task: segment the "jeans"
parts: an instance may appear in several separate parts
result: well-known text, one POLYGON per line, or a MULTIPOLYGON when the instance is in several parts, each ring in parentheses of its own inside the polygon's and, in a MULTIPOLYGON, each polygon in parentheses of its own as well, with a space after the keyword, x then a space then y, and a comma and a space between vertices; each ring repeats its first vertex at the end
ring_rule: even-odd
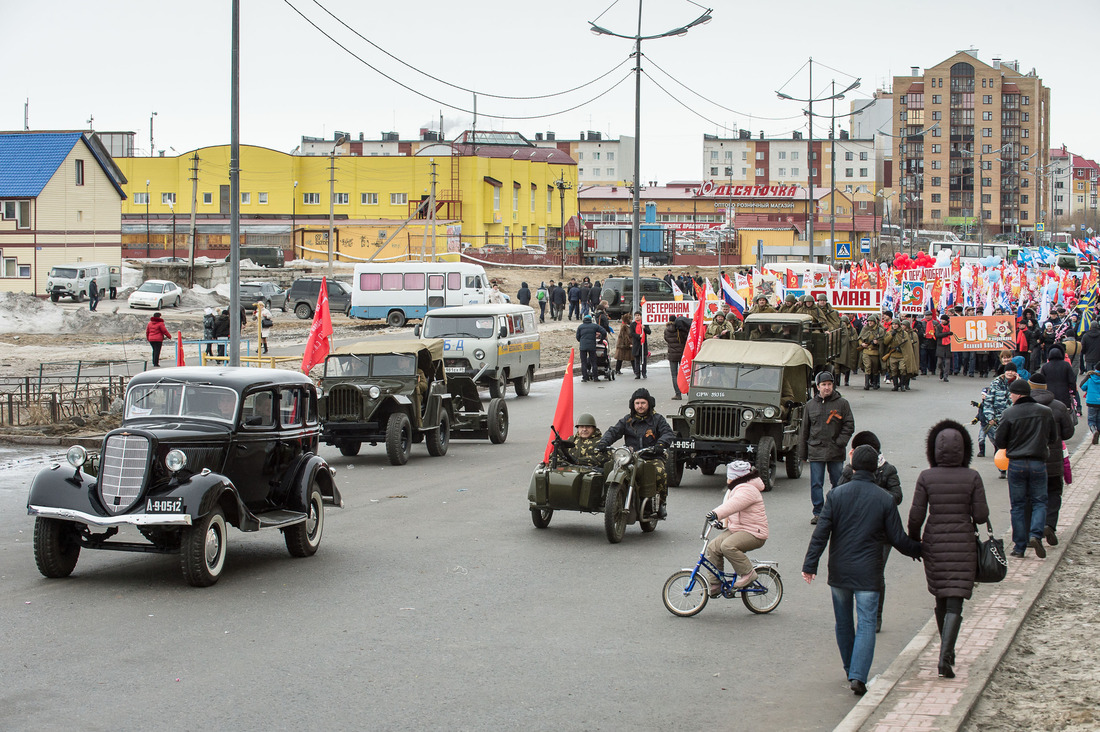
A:
POLYGON ((569 304, 568 319, 572 320, 574 316, 575 314, 578 320, 581 318, 580 304, 579 301, 570 301, 569 304))
POLYGON ((547 306, 547 302, 544 300, 539 300, 538 302, 540 310, 540 322, 545 322, 545 317, 547 306))
POLYGON ((1011 510, 1012 538, 1015 552, 1023 552, 1030 538, 1042 539, 1046 520, 1047 488, 1047 474, 1045 461, 1034 459, 1010 459, 1007 475, 1011 510), (1026 518, 1026 507, 1031 509, 1030 523, 1026 518))
POLYGON ((1088 414, 1087 421, 1090 431, 1100 431, 1100 405, 1088 404, 1088 414))
POLYGON ((848 679, 866 682, 873 659, 879 597, 880 592, 853 590, 831 586, 835 625, 835 634, 843 665, 848 679))
POLYGON ((821 513, 824 503, 823 488, 825 471, 828 470, 831 488, 835 488, 842 475, 844 460, 837 461, 813 461, 809 462, 810 470, 810 482, 811 500, 813 508, 813 515, 817 516, 821 513))

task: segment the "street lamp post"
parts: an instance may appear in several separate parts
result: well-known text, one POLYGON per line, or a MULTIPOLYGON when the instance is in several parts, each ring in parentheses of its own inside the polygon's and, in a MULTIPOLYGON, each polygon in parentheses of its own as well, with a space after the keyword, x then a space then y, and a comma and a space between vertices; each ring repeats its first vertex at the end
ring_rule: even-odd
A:
POLYGON ((564 273, 566 254, 566 249, 564 225, 564 201, 565 191, 572 188, 571 184, 566 183, 564 179, 564 170, 563 168, 560 178, 553 183, 558 190, 560 199, 560 223, 559 236, 561 247, 561 263, 560 278, 564 280, 564 273))
POLYGON ((334 140, 334 144, 330 153, 330 202, 329 221, 328 244, 328 277, 330 281, 334 275, 334 194, 335 172, 335 152, 338 147, 346 142, 348 138, 345 134, 334 140))
POLYGON ((157 117, 157 112, 153 111, 150 117, 150 157, 155 156, 154 145, 154 131, 153 122, 156 115, 157 117))
POLYGON ((292 243, 292 250, 297 258, 298 254, 296 243, 296 190, 298 186, 298 182, 296 179, 293 183, 292 200, 292 227, 291 231, 292 243))
MULTIPOLYGON (((890 197, 891 199, 895 191, 886 191, 886 189, 879 189, 875 196, 883 199, 887 222, 887 227, 892 228, 891 224, 890 207, 890 197)), ((881 232, 878 241, 878 247, 876 253, 876 260, 881 256, 881 232)))
POLYGON ((169 199, 169 206, 172 218, 172 231, 171 236, 172 254, 172 258, 174 261, 176 257, 175 234, 175 222, 174 203, 169 199))
POLYGON ((859 78, 838 94, 834 92, 831 96, 815 98, 812 83, 812 56, 809 60, 809 97, 805 99, 799 99, 779 91, 775 92, 780 99, 808 103, 808 156, 807 163, 808 167, 807 180, 808 199, 807 204, 808 252, 810 261, 814 262, 814 217, 815 213, 814 194, 814 169, 813 134, 813 102, 818 101, 828 101, 843 98, 844 94, 859 87, 861 82, 859 78))
POLYGON ((632 237, 631 246, 633 289, 633 311, 640 310, 640 174, 641 104, 642 40, 653 40, 673 36, 682 36, 695 26, 707 23, 712 19, 712 9, 708 8, 698 18, 683 26, 659 34, 642 35, 642 0, 638 1, 638 22, 636 35, 626 35, 613 32, 590 21, 590 30, 597 35, 607 35, 634 41, 635 73, 635 123, 632 210, 632 237))
POLYGON ((146 213, 147 229, 146 252, 146 258, 150 258, 150 241, 151 237, 150 214, 150 180, 146 179, 146 213))

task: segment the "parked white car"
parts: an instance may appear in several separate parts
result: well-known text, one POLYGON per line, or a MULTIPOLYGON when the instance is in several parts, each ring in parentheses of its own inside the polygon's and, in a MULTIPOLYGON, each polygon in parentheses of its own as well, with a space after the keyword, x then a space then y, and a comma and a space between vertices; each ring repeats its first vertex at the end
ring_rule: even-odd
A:
POLYGON ((175 282, 160 280, 148 280, 130 295, 128 299, 128 305, 132 308, 151 308, 157 310, 163 309, 167 306, 177 307, 181 302, 183 291, 175 282))

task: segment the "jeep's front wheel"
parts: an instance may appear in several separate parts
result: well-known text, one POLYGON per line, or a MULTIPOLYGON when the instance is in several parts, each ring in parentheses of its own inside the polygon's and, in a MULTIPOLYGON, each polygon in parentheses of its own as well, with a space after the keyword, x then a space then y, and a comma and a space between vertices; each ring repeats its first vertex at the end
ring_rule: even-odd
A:
POLYGON ((403 465, 407 463, 411 452, 412 438, 412 432, 410 420, 403 412, 393 412, 387 420, 386 447, 387 455, 391 465, 403 465))
POLYGON ((223 570, 227 551, 226 540, 226 524, 223 511, 220 507, 215 507, 212 511, 192 526, 183 531, 181 544, 180 565, 185 579, 191 586, 200 587, 211 586, 217 582, 223 570))
POLYGON ((424 434, 428 451, 431 456, 436 457, 445 455, 449 445, 449 438, 450 430, 448 412, 444 408, 440 414, 440 421, 437 428, 424 434))
POLYGON ((797 445, 789 450, 785 457, 785 464, 786 474, 789 479, 797 479, 801 477, 803 470, 803 463, 801 459, 797 445))
POLYGON ((323 530, 324 514, 323 497, 315 482, 310 487, 308 513, 305 521, 294 525, 284 531, 284 539, 288 550, 291 555, 297 557, 307 557, 315 554, 319 546, 323 530))
POLYGON ((764 435, 757 444, 755 466, 765 486, 764 491, 772 490, 777 465, 776 448, 774 438, 764 435))
POLYGON ((675 450, 670 447, 666 452, 666 464, 667 482, 670 487, 677 487, 681 485, 684 469, 684 463, 680 461, 675 450))
POLYGON ((33 538, 34 555, 37 567, 42 575, 49 578, 61 578, 69 576, 76 566, 80 551, 79 531, 74 522, 44 517, 36 517, 33 538))
POLYGON ((343 456, 349 457, 358 455, 361 448, 361 441, 355 440, 342 440, 337 443, 338 449, 343 456))

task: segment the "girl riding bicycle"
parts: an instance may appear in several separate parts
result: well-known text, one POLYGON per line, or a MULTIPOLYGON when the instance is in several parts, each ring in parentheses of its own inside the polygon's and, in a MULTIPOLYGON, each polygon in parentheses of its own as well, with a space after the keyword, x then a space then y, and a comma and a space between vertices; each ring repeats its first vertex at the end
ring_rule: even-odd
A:
MULTIPOLYGON (((768 536, 768 523, 762 496, 765 486, 758 471, 748 462, 739 460, 727 464, 727 490, 723 503, 707 515, 707 521, 721 520, 725 529, 708 543, 705 555, 720 571, 724 571, 724 559, 728 559, 738 577, 733 586, 736 590, 746 586, 757 580, 757 574, 745 553, 763 546, 768 536)), ((708 576, 711 597, 715 597, 721 593, 721 583, 718 579, 708 576)))

